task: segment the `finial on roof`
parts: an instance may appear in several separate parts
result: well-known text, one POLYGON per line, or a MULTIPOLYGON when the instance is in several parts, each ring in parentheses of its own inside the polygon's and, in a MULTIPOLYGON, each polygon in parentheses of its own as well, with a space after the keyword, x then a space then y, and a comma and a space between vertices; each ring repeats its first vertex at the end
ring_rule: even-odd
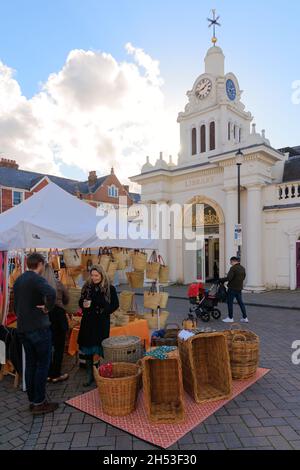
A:
POLYGON ((114 175, 114 167, 111 167, 111 175, 114 175))
POLYGON ((213 36, 211 40, 214 46, 216 45, 218 38, 217 40, 216 33, 216 26, 221 26, 221 24, 217 21, 220 19, 220 15, 216 17, 216 10, 214 9, 212 9, 213 18, 207 18, 207 20, 210 24, 209 25, 209 29, 212 25, 213 27, 213 36))

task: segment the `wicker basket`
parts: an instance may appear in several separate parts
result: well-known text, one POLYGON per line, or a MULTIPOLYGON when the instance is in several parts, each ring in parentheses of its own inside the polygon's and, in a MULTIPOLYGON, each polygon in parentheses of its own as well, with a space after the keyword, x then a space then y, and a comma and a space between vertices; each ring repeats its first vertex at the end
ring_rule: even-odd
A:
POLYGON ((114 277, 118 267, 118 262, 116 261, 110 261, 107 272, 108 277, 111 282, 115 281, 114 280, 114 277))
POLYGON ((157 309, 160 305, 160 296, 161 294, 157 292, 145 291, 144 294, 144 308, 152 309, 153 310, 157 310, 157 309))
POLYGON ((71 249, 67 249, 63 250, 63 255, 65 266, 70 268, 73 267, 77 267, 81 266, 82 262, 81 257, 81 250, 71 249))
POLYGON ((100 377, 98 370, 94 366, 94 377, 96 382, 103 411, 110 416, 125 416, 131 413, 135 410, 138 395, 141 376, 141 371, 138 365, 126 363, 113 363, 113 378, 100 377))
POLYGON ((126 272, 126 277, 127 275, 128 282, 131 288, 142 288, 144 284, 144 272, 142 271, 135 271, 131 272, 126 272))
POLYGON ((149 420, 153 423, 159 423, 164 424, 179 423, 183 421, 185 417, 184 404, 184 395, 182 379, 181 361, 177 350, 168 354, 168 358, 164 360, 155 359, 150 356, 146 356, 143 360, 143 384, 145 405, 149 420))
POLYGON ((105 255, 101 255, 100 259, 99 264, 106 272, 108 271, 111 260, 110 256, 103 254, 105 255))
MULTIPOLYGON (((153 312, 147 312, 140 316, 138 317, 147 320, 149 328, 150 329, 157 329, 158 321, 157 315, 158 315, 156 311, 151 311, 153 312)), ((160 311, 160 328, 164 328, 166 324, 167 320, 169 316, 169 312, 167 311, 160 311)))
POLYGON ((142 358, 143 354, 143 348, 140 337, 134 336, 114 336, 106 339, 102 341, 102 345, 104 354, 105 361, 114 362, 126 362, 135 363, 142 358))
POLYGON ((147 260, 147 256, 145 253, 141 252, 135 252, 132 256, 132 265, 135 271, 142 272, 140 271, 144 272, 146 268, 147 260))
POLYGON ((165 325, 165 335, 163 338, 157 337, 152 337, 151 340, 151 345, 154 346, 178 346, 178 335, 180 331, 180 328, 178 324, 174 323, 175 324, 171 323, 165 325))
POLYGON ((192 396, 197 403, 201 403, 226 399, 231 397, 232 393, 232 380, 230 367, 229 354, 225 335, 221 333, 210 333, 196 335, 185 341, 178 339, 179 348, 183 371, 183 381, 185 390, 192 396))
POLYGON ((168 266, 160 265, 159 275, 159 279, 160 283, 168 283, 169 279, 169 268, 168 266))
POLYGON ((130 291, 122 291, 119 296, 120 309, 121 309, 124 311, 128 312, 132 309, 134 301, 134 292, 130 291))
POLYGON ((73 314, 79 311, 79 302, 81 295, 81 288, 73 287, 68 289, 69 295, 69 302, 66 306, 65 309, 67 313, 73 314))
POLYGON ((161 292, 160 295, 160 305, 159 303, 160 308, 166 308, 167 306, 169 295, 167 292, 161 292))
POLYGON ((238 324, 232 324, 230 330, 223 331, 226 336, 230 358, 231 369, 232 373, 232 378, 236 380, 242 380, 250 378, 256 373, 259 363, 260 346, 259 337, 254 333, 250 331, 237 329, 236 331, 231 328, 236 325, 241 326, 238 324))

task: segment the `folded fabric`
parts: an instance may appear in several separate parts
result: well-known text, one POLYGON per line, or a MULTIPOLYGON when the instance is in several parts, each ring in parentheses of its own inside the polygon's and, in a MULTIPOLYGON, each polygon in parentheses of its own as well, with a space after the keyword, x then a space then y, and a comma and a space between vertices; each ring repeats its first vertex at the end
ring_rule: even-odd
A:
POLYGON ((167 358, 168 354, 169 353, 177 349, 177 347, 169 346, 160 346, 145 354, 145 356, 149 356, 153 357, 157 359, 163 360, 167 358))
POLYGON ((189 339, 191 337, 195 335, 193 332, 186 330, 181 330, 181 331, 178 336, 181 340, 185 341, 189 339))

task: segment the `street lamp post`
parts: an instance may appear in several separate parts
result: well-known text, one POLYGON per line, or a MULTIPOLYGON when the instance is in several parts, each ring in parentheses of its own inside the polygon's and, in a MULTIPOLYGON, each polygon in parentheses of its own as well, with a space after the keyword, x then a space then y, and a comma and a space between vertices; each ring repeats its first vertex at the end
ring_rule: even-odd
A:
MULTIPOLYGON (((243 152, 239 149, 239 150, 236 154, 237 175, 237 179, 238 187, 237 186, 238 192, 238 224, 240 227, 241 221, 241 166, 243 162, 244 156, 243 152)), ((237 252, 237 256, 240 260, 241 256, 241 246, 239 243, 237 252)))

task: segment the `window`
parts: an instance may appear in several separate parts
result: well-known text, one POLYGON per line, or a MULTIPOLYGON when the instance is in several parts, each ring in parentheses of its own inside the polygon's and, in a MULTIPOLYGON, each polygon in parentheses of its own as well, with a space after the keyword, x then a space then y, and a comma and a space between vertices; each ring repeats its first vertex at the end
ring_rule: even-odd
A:
POLYGON ((13 191, 13 206, 15 206, 19 204, 23 201, 23 193, 19 191, 13 191))
POLYGON ((196 128, 193 128, 192 131, 192 155, 196 155, 197 153, 197 135, 196 128))
POLYGON ((239 128, 239 142, 243 141, 242 140, 242 130, 243 129, 239 128))
POLYGON ((235 141, 237 137, 237 127, 238 126, 234 125, 234 137, 235 141))
POLYGON ((108 187, 108 196, 110 197, 117 198, 118 196, 118 188, 113 185, 108 187))
POLYGON ((231 124, 229 121, 228 126, 228 139, 230 142, 231 138, 231 124))
POLYGON ((211 122, 210 125, 210 151, 215 150, 216 146, 215 141, 215 122, 211 122))
POLYGON ((206 126, 204 125, 202 125, 200 129, 200 133, 201 145, 200 144, 201 151, 200 149, 201 153, 207 152, 206 151, 206 126))

